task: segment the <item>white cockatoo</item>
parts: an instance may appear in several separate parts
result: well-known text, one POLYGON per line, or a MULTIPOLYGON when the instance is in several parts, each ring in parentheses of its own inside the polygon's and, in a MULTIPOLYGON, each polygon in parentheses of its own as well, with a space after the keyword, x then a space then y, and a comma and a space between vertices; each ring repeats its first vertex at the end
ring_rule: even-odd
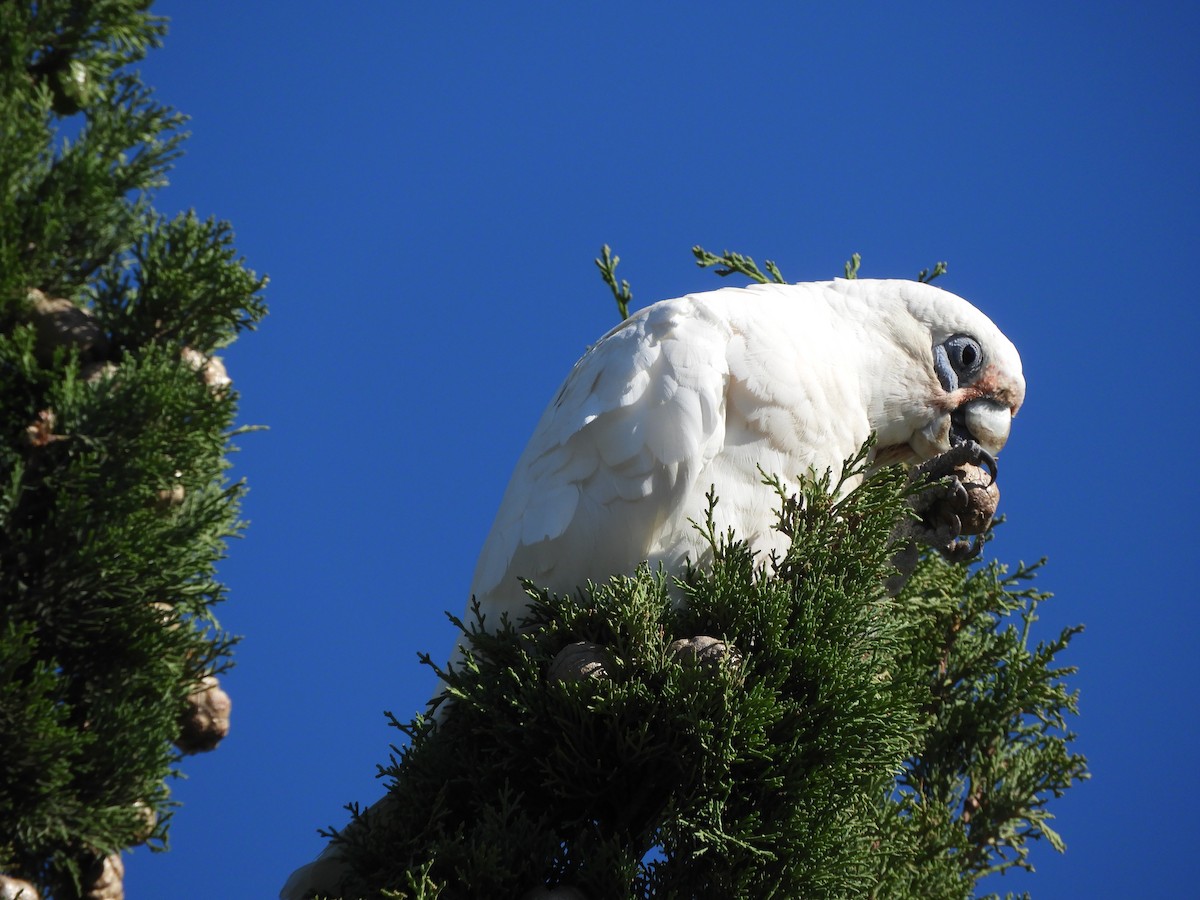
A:
MULTIPOLYGON (((1017 349, 987 317, 965 300, 931 285, 906 280, 839 280, 729 288, 659 302, 632 315, 593 345, 574 367, 544 412, 512 476, 477 564, 471 589, 488 626, 497 627, 503 614, 519 622, 529 602, 521 578, 560 593, 634 569, 644 561, 680 574, 688 560, 703 566, 708 544, 691 523, 705 520, 710 489, 719 497, 714 514, 719 533, 729 527, 759 552, 786 551, 786 538, 774 530, 778 497, 763 481, 763 472, 788 481, 839 467, 875 433, 872 465, 923 463, 959 447, 992 470, 1026 390, 1017 349)), ((339 862, 334 848, 293 875, 280 896, 294 900, 337 886, 339 862)))
POLYGON ((521 577, 560 593, 634 569, 642 560, 679 574, 686 559, 701 563, 708 543, 691 523, 704 521, 708 490, 715 489, 718 533, 729 527, 758 551, 786 550, 786 539, 773 529, 778 495, 762 483, 763 472, 789 480, 839 467, 875 432, 874 464, 920 463, 969 440, 993 456, 1007 441, 1011 419, 1024 399, 1025 386, 1017 350, 990 320, 963 299, 929 285, 904 280, 837 280, 830 282, 729 288, 657 303, 631 316, 598 341, 580 360, 547 407, 515 469, 478 562, 470 592, 493 627, 505 612, 516 623, 528 605, 521 577))

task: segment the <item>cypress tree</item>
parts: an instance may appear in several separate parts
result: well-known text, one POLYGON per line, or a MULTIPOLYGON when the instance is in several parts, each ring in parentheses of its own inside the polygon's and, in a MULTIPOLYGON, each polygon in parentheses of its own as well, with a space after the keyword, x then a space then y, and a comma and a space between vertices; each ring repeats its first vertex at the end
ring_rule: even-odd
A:
POLYGON ((169 217, 154 210, 151 198, 182 151, 184 116, 156 101, 134 67, 165 35, 165 21, 149 13, 150 0, 53 1, 0 4, 0 500, 0 866, 6 890, 60 897, 120 897, 122 849, 146 842, 165 848, 171 803, 168 784, 184 755, 214 748, 228 728, 229 699, 218 685, 234 641, 213 615, 225 592, 214 573, 227 541, 241 529, 236 505, 244 487, 227 479, 237 397, 217 352, 262 318, 264 280, 242 265, 228 224, 187 212, 169 217))

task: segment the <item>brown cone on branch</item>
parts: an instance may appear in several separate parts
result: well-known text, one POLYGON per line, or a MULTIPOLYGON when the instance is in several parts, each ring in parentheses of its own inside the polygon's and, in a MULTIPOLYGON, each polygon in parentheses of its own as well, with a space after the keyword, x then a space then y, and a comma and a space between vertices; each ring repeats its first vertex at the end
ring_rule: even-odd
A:
POLYGON ((134 803, 134 809, 141 823, 141 827, 132 835, 132 843, 138 845, 146 843, 153 834, 158 822, 157 812, 148 804, 140 800, 134 803))
POLYGON ((221 688, 216 677, 211 675, 205 677, 187 699, 188 707, 180 722, 181 732, 174 742, 176 747, 185 754, 192 754, 211 751, 226 737, 230 729, 231 699, 221 688))
POLYGON ((216 356, 208 356, 190 347, 184 347, 181 352, 181 360, 196 371, 203 382, 214 392, 222 391, 232 384, 232 380, 229 376, 221 358, 216 356))
POLYGON ((0 900, 40 900, 40 896, 34 886, 29 882, 8 875, 0 874, 0 900))
POLYGON ((556 656, 549 666, 547 677, 551 682, 560 682, 597 680, 609 677, 608 669, 612 662, 603 646, 590 642, 582 641, 567 645, 556 656))
POLYGON ((123 861, 118 853, 114 853, 97 860, 84 874, 82 900, 124 900, 123 882, 125 871, 123 861))
POLYGON ((52 409, 43 409, 38 412, 37 417, 26 429, 26 441, 32 448, 42 448, 56 441, 61 440, 63 436, 54 432, 57 422, 55 414, 52 409))
POLYGON ((84 359, 89 361, 101 359, 108 350, 108 341, 106 335, 91 313, 65 298, 48 298, 41 290, 31 289, 27 294, 29 317, 34 326, 36 334, 35 354, 42 365, 51 365, 56 350, 60 347, 77 350, 84 359))
POLYGON ((177 630, 180 626, 179 618, 175 608, 172 604, 160 601, 154 601, 149 606, 159 614, 159 618, 164 628, 173 631, 177 630))
POLYGON ((186 490, 182 484, 175 482, 170 487, 158 490, 156 494, 156 504, 159 509, 165 511, 173 509, 183 504, 186 497, 186 490))
POLYGON ((738 650, 715 637, 701 635, 694 637, 675 640, 668 647, 668 652, 680 663, 699 665, 708 668, 714 668, 728 656, 728 666, 735 667, 741 663, 742 657, 738 650))
POLYGON ((117 364, 104 360, 87 363, 81 369, 81 376, 86 383, 95 384, 115 377, 118 371, 117 364))

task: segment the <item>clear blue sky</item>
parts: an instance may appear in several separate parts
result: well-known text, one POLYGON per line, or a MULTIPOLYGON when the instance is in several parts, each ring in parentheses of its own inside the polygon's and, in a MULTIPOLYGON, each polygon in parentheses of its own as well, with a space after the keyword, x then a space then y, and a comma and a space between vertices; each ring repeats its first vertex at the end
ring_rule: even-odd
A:
POLYGON ((1049 898, 1182 896, 1195 890, 1199 830, 1189 790, 1197 749, 1195 551, 1197 402, 1192 389, 1200 308, 1196 285, 1200 7, 1185 3, 825 4, 770 3, 262 4, 171 0, 155 7, 173 20, 167 44, 142 67, 162 100, 191 115, 192 141, 158 205, 230 219, 249 265, 271 276, 269 320, 227 355, 246 421, 272 429, 241 438, 235 473, 249 479, 248 532, 221 569, 232 591, 221 621, 244 639, 226 685, 234 700, 233 734, 217 752, 188 761, 167 855, 133 854, 126 889, 132 898, 267 897, 322 845, 315 828, 344 822, 343 803, 381 795, 373 774, 400 733, 386 727, 383 709, 408 717, 434 686, 415 654, 448 655, 454 636, 441 611, 461 611, 476 555, 514 463, 543 406, 582 349, 617 320, 591 261, 603 241, 615 246, 638 305, 719 284, 690 262, 693 243, 774 259, 792 281, 833 277, 852 251, 863 254, 863 276, 909 276, 943 258, 951 267, 940 283, 985 309, 1022 350, 1030 392, 1000 464, 1006 525, 990 550, 1006 562, 1050 556, 1040 585, 1058 596, 1044 609, 1042 636, 1086 622, 1066 661, 1078 665, 1083 714, 1074 722, 1095 777, 1052 806, 1069 852, 1035 847, 1036 877, 1010 876, 995 887, 1049 898))

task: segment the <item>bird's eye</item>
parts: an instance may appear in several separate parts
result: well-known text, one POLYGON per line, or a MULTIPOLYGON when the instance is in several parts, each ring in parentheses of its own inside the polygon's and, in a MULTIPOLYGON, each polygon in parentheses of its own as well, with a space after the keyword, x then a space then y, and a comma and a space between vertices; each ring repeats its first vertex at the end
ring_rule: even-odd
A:
POLYGON ((945 344, 950 363, 960 381, 976 373, 982 364, 983 354, 979 343, 973 338, 967 335, 957 334, 948 339, 945 344))

